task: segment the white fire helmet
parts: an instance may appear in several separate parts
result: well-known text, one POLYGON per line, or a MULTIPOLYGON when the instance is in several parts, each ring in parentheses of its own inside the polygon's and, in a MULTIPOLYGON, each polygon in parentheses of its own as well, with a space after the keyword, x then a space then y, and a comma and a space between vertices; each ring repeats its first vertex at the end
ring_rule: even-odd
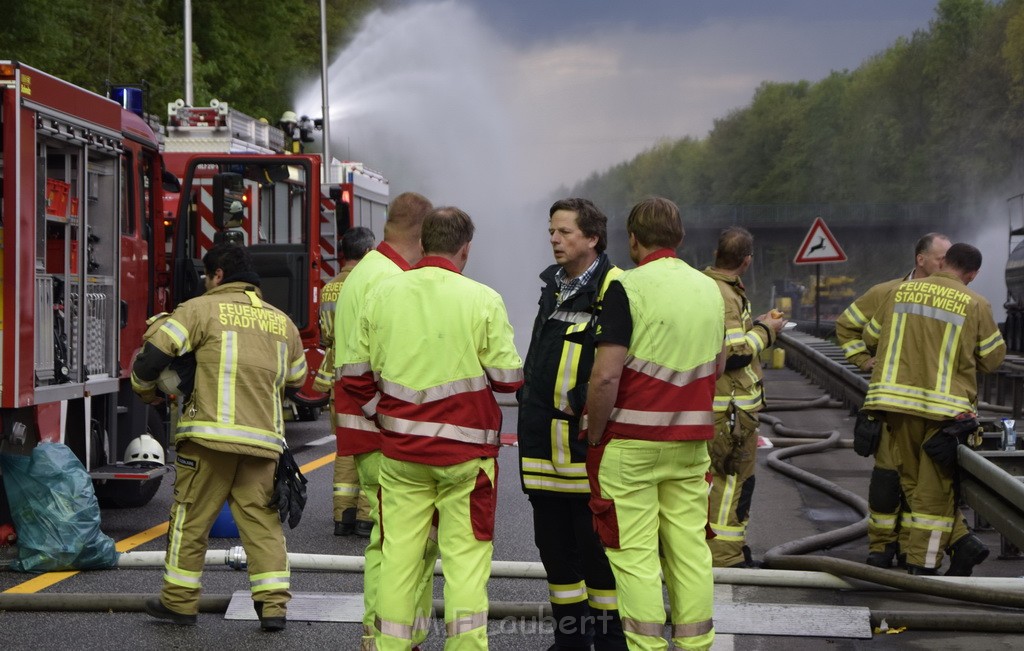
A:
POLYGON ((178 396, 183 395, 182 380, 176 368, 169 366, 161 371, 157 379, 157 387, 165 394, 171 396, 178 396))
POLYGON ((125 451, 124 460, 126 464, 143 466, 150 465, 154 466, 163 465, 165 461, 164 450, 158 441, 148 433, 144 433, 130 442, 125 451))

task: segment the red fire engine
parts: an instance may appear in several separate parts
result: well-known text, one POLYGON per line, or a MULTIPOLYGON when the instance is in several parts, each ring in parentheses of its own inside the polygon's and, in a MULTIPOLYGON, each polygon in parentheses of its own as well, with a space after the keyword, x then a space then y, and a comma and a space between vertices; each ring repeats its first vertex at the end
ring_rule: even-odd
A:
MULTIPOLYGON (((320 289, 339 269, 338 237, 351 225, 369 226, 380 238, 386 213, 388 181, 356 164, 335 164, 337 182, 321 183, 321 158, 315 154, 283 154, 284 135, 279 130, 232 111, 226 104, 212 103, 212 111, 176 105, 164 137, 143 118, 120 104, 17 62, 0 60, 0 409, 0 436, 7 452, 27 451, 39 441, 60 441, 73 448, 93 477, 103 506, 139 506, 152 499, 166 470, 163 453, 169 443, 162 416, 131 393, 129 374, 148 317, 202 292, 202 256, 216 241, 234 240, 250 247, 266 299, 288 313, 302 332, 312 375, 320 363, 317 316, 320 289)), ((293 397, 298 417, 316 418, 327 397, 306 387, 293 397)))
POLYGON ((168 124, 164 144, 164 164, 182 183, 181 193, 164 196, 166 205, 181 201, 174 238, 169 244, 166 270, 171 276, 171 305, 202 292, 200 259, 213 244, 226 238, 248 246, 261 281, 264 298, 286 312, 299 328, 306 350, 310 373, 306 385, 288 401, 296 419, 316 420, 329 397, 311 388, 323 354, 319 344, 318 314, 320 290, 341 268, 338 239, 350 225, 368 226, 381 238, 389 189, 387 179, 357 163, 334 163, 331 167, 332 183, 322 184, 322 158, 317 154, 285 154, 290 134, 230 108, 227 103, 213 100, 208 107, 188 107, 180 100, 168 106, 168 124))

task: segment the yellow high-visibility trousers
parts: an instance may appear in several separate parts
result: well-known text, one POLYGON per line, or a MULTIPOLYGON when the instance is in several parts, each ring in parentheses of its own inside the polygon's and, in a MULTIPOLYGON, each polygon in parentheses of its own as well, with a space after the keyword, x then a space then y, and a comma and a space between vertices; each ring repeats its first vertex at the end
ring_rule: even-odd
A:
MULTIPOLYGON (((378 450, 354 456, 359 478, 360 488, 370 504, 369 515, 374 525, 365 551, 363 636, 361 646, 362 651, 373 651, 376 647, 376 625, 380 579, 381 558, 383 530, 380 523, 380 470, 383 454, 378 450)), ((434 567, 438 556, 436 530, 428 530, 424 538, 424 550, 414 591, 417 612, 427 613, 426 618, 419 621, 412 631, 413 644, 418 644, 425 640, 429 632, 429 616, 432 611, 434 567)))
POLYGON ((445 649, 451 651, 487 649, 488 580, 490 576, 493 548, 492 541, 497 492, 495 458, 475 459, 451 466, 434 466, 383 457, 380 466, 380 479, 382 494, 381 517, 384 536, 377 608, 377 648, 381 651, 408 651, 414 642, 413 631, 429 613, 417 606, 415 592, 407 587, 415 585, 428 551, 426 543, 436 509, 438 515, 438 545, 443 558, 445 619, 447 635, 445 649))
POLYGON ((673 624, 671 634, 673 644, 680 649, 709 649, 714 641, 712 556, 704 537, 708 511, 706 473, 710 464, 706 441, 656 441, 613 439, 606 444, 589 450, 587 464, 592 481, 591 505, 595 515, 595 521, 616 579, 620 615, 630 650, 651 651, 668 649, 668 641, 664 638, 665 612, 662 594, 661 565, 664 561, 673 624), (664 557, 659 560, 659 546, 664 557))

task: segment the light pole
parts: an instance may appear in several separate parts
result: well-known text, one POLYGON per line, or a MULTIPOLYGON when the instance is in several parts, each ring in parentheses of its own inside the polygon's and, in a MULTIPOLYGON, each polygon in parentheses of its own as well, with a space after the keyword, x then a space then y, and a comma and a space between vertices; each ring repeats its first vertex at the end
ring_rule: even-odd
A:
POLYGON ((184 59, 185 105, 190 107, 193 106, 193 87, 192 78, 193 74, 192 65, 192 29, 191 0, 184 0, 184 59))
POLYGON ((330 121, 328 87, 328 49, 327 44, 325 0, 320 0, 321 46, 322 69, 321 74, 322 100, 322 131, 323 135, 322 154, 323 158, 322 169, 322 182, 326 184, 331 181, 330 174, 331 163, 330 148, 330 121))

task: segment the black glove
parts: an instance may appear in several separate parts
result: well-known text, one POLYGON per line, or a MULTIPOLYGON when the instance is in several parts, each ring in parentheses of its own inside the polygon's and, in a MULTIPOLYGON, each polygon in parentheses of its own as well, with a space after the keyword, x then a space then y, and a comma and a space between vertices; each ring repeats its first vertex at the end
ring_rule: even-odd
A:
POLYGON ((874 412, 862 409, 858 411, 855 423, 853 444, 854 450, 858 455, 866 457, 873 455, 877 450, 882 435, 882 423, 874 412))
POLYGON ((943 421, 941 429, 923 443, 922 448, 935 463, 947 472, 951 472, 955 469, 957 462, 957 450, 960 444, 966 443, 970 435, 977 431, 979 424, 974 414, 966 413, 960 415, 954 420, 943 421))
POLYGON ((278 511, 282 523, 287 520, 290 528, 295 528, 299 523, 307 498, 306 488, 307 480, 302 474, 294 458, 289 449, 285 448, 280 457, 274 479, 275 486, 273 495, 268 506, 278 511))

